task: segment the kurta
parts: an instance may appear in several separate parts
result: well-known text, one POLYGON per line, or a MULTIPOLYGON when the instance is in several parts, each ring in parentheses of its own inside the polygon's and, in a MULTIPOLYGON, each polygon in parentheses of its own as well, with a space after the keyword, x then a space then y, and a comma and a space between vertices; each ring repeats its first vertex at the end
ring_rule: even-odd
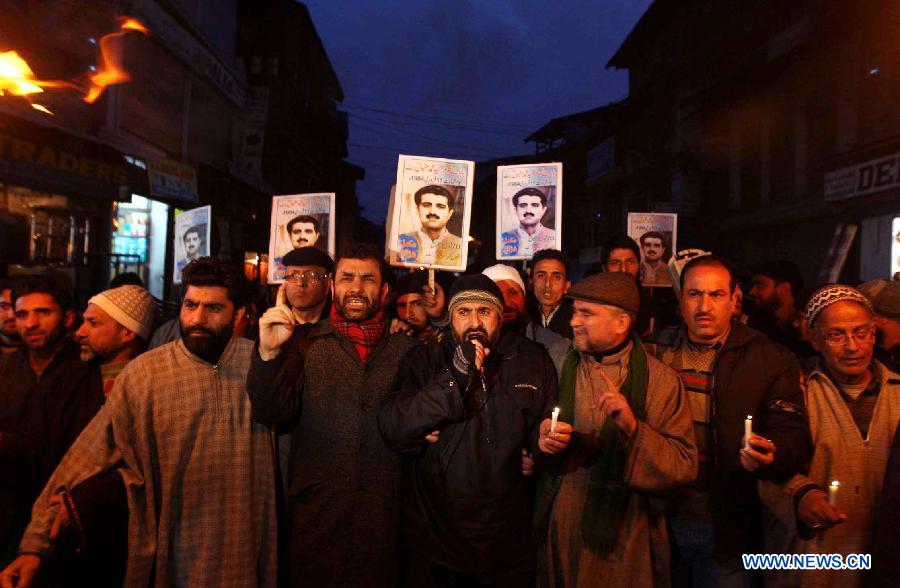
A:
POLYGON ((180 340, 145 353, 130 363, 118 377, 105 405, 71 447, 34 505, 32 519, 21 544, 19 552, 45 554, 49 549, 48 533, 57 510, 49 505, 50 497, 64 487, 71 487, 99 472, 117 468, 126 488, 130 518, 126 586, 259 587, 276 586, 276 525, 273 438, 267 427, 253 422, 245 381, 254 344, 243 338, 232 338, 215 367, 189 352, 180 340))
MULTIPOLYGON (((767 538, 769 548, 785 553, 810 553, 857 554, 868 553, 873 514, 882 494, 885 470, 891 446, 900 418, 900 376, 873 362, 875 378, 879 380, 881 387, 866 439, 862 435, 837 387, 823 371, 816 369, 808 376, 805 395, 814 447, 814 451, 807 475, 796 475, 781 487, 768 484, 761 485, 761 497, 778 518, 770 527, 771 536, 767 538), (832 480, 840 481, 837 503, 849 519, 806 540, 799 536, 793 497, 795 492, 811 484, 826 489, 832 480)), ((848 570, 832 571, 780 571, 769 580, 771 586, 849 587, 859 585, 861 572, 848 570)))
POLYGON ((582 509, 586 501, 590 468, 598 452, 597 439, 606 418, 596 402, 606 385, 599 372, 603 371, 619 387, 625 380, 632 343, 620 352, 597 361, 582 353, 578 367, 575 396, 575 434, 568 451, 561 485, 552 509, 547 540, 539 565, 538 585, 550 587, 627 587, 668 585, 670 576, 669 542, 663 505, 653 495, 691 482, 697 474, 697 453, 690 413, 680 379, 673 371, 651 356, 647 357, 649 377, 646 399, 646 420, 640 422, 629 443, 629 450, 623 481, 632 491, 614 551, 606 556, 585 546, 582 537, 582 509))

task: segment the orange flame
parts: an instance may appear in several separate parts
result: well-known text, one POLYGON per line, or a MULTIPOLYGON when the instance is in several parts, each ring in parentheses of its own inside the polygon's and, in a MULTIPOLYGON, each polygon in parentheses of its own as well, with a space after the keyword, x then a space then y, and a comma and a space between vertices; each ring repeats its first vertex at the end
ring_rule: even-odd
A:
POLYGON ((91 85, 84 99, 86 103, 94 103, 102 94, 108 86, 130 81, 131 77, 122 65, 123 55, 121 38, 130 31, 136 31, 149 36, 149 31, 144 25, 134 18, 122 18, 120 25, 120 31, 102 36, 98 43, 101 53, 99 66, 96 73, 88 77, 91 85))
POLYGON ((85 92, 84 102, 94 103, 102 94, 108 86, 130 81, 130 76, 123 66, 123 44, 121 38, 132 30, 149 36, 149 30, 138 20, 128 17, 120 18, 119 31, 102 36, 98 42, 100 52, 99 63, 94 73, 88 76, 88 88, 83 82, 51 81, 38 79, 26 61, 14 51, 0 52, 0 96, 9 95, 24 98, 34 109, 50 114, 54 114, 43 105, 32 102, 31 96, 44 92, 44 88, 55 88, 66 87, 85 92))

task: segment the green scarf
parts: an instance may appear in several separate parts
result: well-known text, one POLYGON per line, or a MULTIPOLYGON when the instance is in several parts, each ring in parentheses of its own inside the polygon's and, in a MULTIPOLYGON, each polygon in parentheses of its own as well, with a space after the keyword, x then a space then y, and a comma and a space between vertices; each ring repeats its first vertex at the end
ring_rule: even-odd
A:
MULTIPOLYGON (((605 421, 599 435, 598 452, 596 460, 590 469, 586 500, 582 513, 582 535, 586 545, 598 553, 609 553, 615 545, 626 511, 631 492, 624 483, 624 470, 628 455, 626 440, 612 418, 605 421)), ((639 337, 633 334, 628 373, 620 391, 625 396, 636 419, 641 422, 645 417, 645 405, 649 375, 646 352, 639 337)), ((562 482, 562 463, 544 473, 539 483, 535 509, 535 530, 540 535, 536 538, 540 543, 546 536, 553 502, 562 482)), ((574 422, 575 395, 578 366, 581 354, 570 348, 563 365, 560 380, 560 410, 559 419, 568 423, 574 422)))

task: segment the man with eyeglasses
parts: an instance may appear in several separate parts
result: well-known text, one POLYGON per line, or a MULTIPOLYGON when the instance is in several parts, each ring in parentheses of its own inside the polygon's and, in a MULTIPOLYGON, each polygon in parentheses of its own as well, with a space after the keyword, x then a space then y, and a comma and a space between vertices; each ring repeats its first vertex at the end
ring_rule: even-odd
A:
MULTIPOLYGON (((845 555, 869 552, 873 510, 880 502, 888 457, 900 417, 900 377, 872 358, 875 341, 874 312, 868 299, 857 289, 837 284, 822 287, 813 293, 805 309, 812 345, 819 354, 818 364, 807 377, 805 395, 811 431, 816 444, 806 475, 796 475, 774 493, 773 512, 782 513, 780 533, 775 536, 780 551, 804 554, 831 553, 845 555), (828 491, 833 484, 837 490, 836 499, 830 502, 828 491)), ((785 574, 780 578, 790 586, 827 585, 857 586, 863 578, 858 571, 803 570, 785 574)))
POLYGON ((388 292, 381 252, 374 245, 362 244, 348 247, 336 263, 333 281, 333 304, 329 315, 320 319, 295 346, 293 338, 299 321, 287 301, 321 276, 307 264, 287 273, 292 276, 279 291, 277 304, 261 316, 259 348, 254 352, 247 382, 254 419, 269 426, 292 426, 287 506, 290 512, 290 527, 286 531, 289 556, 286 569, 290 586, 396 586, 398 565, 397 539, 400 516, 400 458, 387 447, 377 428, 376 411, 397 378, 398 367, 407 350, 419 342, 402 334, 390 334, 382 308, 388 292))
POLYGON ((314 247, 303 247, 289 252, 283 257, 282 263, 286 266, 285 279, 285 297, 297 324, 312 326, 320 320, 328 303, 328 296, 331 290, 331 273, 333 269, 333 261, 326 253, 314 247))

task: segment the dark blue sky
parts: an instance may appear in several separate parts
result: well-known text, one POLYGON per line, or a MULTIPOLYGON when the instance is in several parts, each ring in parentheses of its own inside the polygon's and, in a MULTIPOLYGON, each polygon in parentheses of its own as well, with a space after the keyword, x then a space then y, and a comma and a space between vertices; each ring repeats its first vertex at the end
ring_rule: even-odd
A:
POLYGON ((627 74, 603 68, 651 0, 567 0, 556 5, 546 0, 428 0, 416 1, 310 0, 306 3, 345 92, 344 108, 350 115, 349 160, 366 169, 366 179, 358 184, 358 195, 366 217, 377 223, 384 223, 391 184, 395 181, 398 153, 478 160, 533 152, 534 145, 522 143, 526 136, 552 118, 604 105, 627 95, 627 74))

